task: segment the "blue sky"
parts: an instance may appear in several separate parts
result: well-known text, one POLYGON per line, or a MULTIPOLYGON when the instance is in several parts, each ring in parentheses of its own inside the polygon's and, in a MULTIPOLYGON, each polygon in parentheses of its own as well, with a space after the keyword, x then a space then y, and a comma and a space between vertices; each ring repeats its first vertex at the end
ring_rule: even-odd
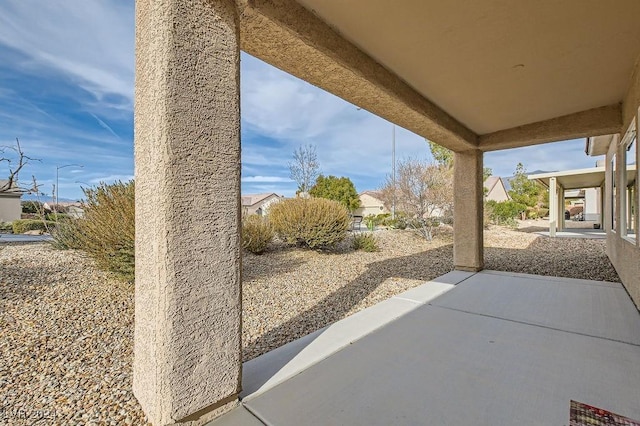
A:
MULTIPOLYGON (((56 168, 70 164, 83 165, 59 168, 60 198, 76 199, 82 196, 80 187, 118 180, 129 180, 133 175, 134 0, 66 0, 58 3, 36 0, 3 0, 0 5, 0 145, 13 145, 17 136, 27 154, 42 161, 29 164, 19 176, 25 185, 35 176, 43 192, 51 194, 55 182, 56 168)), ((380 188, 390 168, 392 124, 245 54, 241 56, 242 155, 242 193, 275 192, 289 196, 296 192, 296 184, 289 179, 288 163, 294 150, 301 144, 315 144, 323 173, 350 177, 359 191, 380 188)), ((528 170, 558 170, 593 166, 596 159, 584 155, 584 139, 485 154, 485 165, 501 176, 510 176, 520 160, 528 170)), ((396 152, 398 159, 409 157, 431 159, 424 138, 397 127, 396 152)), ((0 178, 6 178, 7 170, 4 164, 0 167, 0 178)))

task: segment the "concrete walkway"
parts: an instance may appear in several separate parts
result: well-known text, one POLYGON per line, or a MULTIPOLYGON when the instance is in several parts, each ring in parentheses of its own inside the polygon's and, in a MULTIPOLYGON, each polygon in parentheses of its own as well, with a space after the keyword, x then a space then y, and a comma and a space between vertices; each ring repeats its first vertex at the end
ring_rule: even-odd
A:
POLYGON ((242 405, 211 424, 217 426, 240 425, 459 425, 568 425, 570 401, 576 400, 634 419, 640 419, 640 315, 621 284, 488 271, 477 274, 454 272, 366 310, 306 337, 248 362, 244 366, 242 405))
POLYGON ((34 242, 51 241, 52 237, 49 235, 35 235, 13 234, 0 234, 0 243, 19 243, 34 242))
MULTIPOLYGON (((566 229, 561 231, 556 231, 556 238, 575 238, 598 239, 606 239, 606 232, 603 230, 597 229, 566 229)), ((548 231, 539 231, 541 232, 536 232, 537 234, 549 237, 551 233, 548 231)))

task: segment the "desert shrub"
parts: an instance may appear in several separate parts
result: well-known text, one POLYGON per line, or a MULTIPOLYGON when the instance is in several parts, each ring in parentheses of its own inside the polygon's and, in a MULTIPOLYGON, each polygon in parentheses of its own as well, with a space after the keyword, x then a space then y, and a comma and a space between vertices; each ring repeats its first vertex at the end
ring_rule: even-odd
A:
POLYGON ((0 222, 0 232, 11 232, 13 231, 13 227, 12 222, 0 222))
POLYGON ((50 232, 55 226, 55 222, 50 221, 46 221, 35 219, 20 219, 12 222, 12 232, 15 234, 21 234, 28 231, 34 230, 38 230, 44 232, 50 232))
POLYGON ((22 213, 36 214, 41 212, 42 210, 43 212, 43 205, 41 202, 37 201, 33 201, 29 200, 30 201, 22 201, 21 203, 22 213))
POLYGON ((69 215, 65 213, 61 213, 59 212, 57 213, 46 213, 45 216, 46 220, 52 221, 56 222, 64 219, 69 217, 69 215))
POLYGON ((329 248, 341 241, 346 237, 350 222, 349 214, 346 208, 336 201, 320 198, 295 198, 282 201, 270 207, 269 220, 275 232, 281 240, 288 244, 293 244, 314 249, 320 249, 329 248))
POLYGON ((376 221, 376 215, 370 214, 366 216, 365 215, 364 220, 365 224, 368 230, 373 231, 375 228, 377 224, 376 221))
POLYGON ((83 203, 84 217, 80 219, 66 219, 62 221, 60 229, 53 234, 56 246, 63 248, 77 248, 86 252, 93 258, 101 269, 111 271, 125 280, 134 280, 134 251, 135 231, 134 182, 130 181, 126 183, 119 182, 109 185, 102 183, 96 187, 83 189, 86 201, 83 203))
POLYGON ((492 200, 487 202, 487 206, 492 209, 491 220, 495 223, 508 225, 511 223, 515 223, 515 218, 519 216, 523 212, 528 208, 524 204, 517 203, 511 200, 498 202, 492 200))
POLYGON ((538 212, 538 216, 541 218, 547 217, 549 213, 549 209, 547 208, 540 208, 538 212))
POLYGON ((243 248, 255 254, 262 254, 268 245, 272 240, 274 236, 274 231, 268 219, 258 215, 251 215, 243 219, 242 224, 242 244, 243 248))
POLYGON ((361 250, 367 252, 374 252, 379 251, 379 248, 377 238, 371 233, 361 233, 355 235, 353 239, 352 246, 354 250, 361 250))
POLYGON ((82 249, 82 235, 80 232, 80 225, 77 219, 66 217, 57 222, 55 229, 52 233, 53 239, 52 243, 55 248, 62 249, 82 249))

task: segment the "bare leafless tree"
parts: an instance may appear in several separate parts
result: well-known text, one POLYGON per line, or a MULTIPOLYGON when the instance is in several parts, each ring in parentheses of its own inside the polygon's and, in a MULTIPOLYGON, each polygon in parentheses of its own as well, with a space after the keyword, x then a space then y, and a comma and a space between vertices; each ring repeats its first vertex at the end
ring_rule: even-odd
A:
POLYGON ((29 157, 23 151, 18 138, 17 137, 15 146, 4 146, 0 147, 0 163, 6 162, 8 167, 8 178, 5 180, 0 180, 0 192, 20 191, 27 192, 37 191, 37 186, 34 179, 34 185, 32 188, 26 187, 21 187, 19 183, 19 172, 31 161, 40 161, 40 160, 29 157))
POLYGON ((293 156, 293 161, 288 163, 291 179, 295 181, 298 185, 298 193, 306 194, 314 184, 320 172, 320 166, 317 157, 316 149, 314 145, 303 145, 294 151, 293 156))
POLYGON ((397 211, 405 213, 411 226, 423 236, 428 239, 432 239, 434 225, 441 219, 449 220, 452 216, 453 208, 453 188, 452 169, 444 165, 433 164, 415 159, 407 159, 398 162, 395 184, 395 189, 392 178, 387 177, 385 184, 381 190, 384 203, 391 206, 395 191, 396 207, 397 211))

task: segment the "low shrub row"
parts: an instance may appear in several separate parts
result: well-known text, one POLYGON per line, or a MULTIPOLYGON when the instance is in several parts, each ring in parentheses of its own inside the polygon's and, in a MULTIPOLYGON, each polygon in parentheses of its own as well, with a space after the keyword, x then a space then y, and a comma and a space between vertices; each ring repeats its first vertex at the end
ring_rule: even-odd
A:
POLYGON ((36 230, 44 232, 50 232, 56 227, 56 222, 54 221, 34 219, 20 219, 12 222, 12 232, 15 234, 22 234, 28 231, 36 230))

